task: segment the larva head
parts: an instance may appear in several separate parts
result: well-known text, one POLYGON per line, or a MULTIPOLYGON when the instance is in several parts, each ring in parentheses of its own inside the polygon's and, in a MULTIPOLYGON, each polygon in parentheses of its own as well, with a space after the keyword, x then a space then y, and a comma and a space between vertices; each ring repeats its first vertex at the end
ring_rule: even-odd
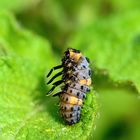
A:
POLYGON ((80 51, 75 49, 70 48, 69 47, 65 53, 65 56, 66 58, 71 60, 75 62, 79 62, 78 61, 81 57, 82 55, 80 51))

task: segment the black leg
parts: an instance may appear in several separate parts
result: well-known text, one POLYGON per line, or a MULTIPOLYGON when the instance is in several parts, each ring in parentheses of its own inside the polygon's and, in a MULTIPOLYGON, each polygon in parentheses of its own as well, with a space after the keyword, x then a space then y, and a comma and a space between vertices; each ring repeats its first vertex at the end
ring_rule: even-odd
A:
POLYGON ((53 86, 50 90, 46 95, 48 95, 54 90, 56 86, 53 86))
POLYGON ((63 92, 59 92, 54 94, 53 93, 53 97, 58 96, 63 92))
POLYGON ((63 67, 62 65, 58 65, 58 66, 53 67, 48 74, 47 77, 49 77, 53 71, 54 70, 59 69, 63 67))
POLYGON ((47 83, 48 84, 49 84, 57 77, 63 74, 63 71, 62 71, 58 73, 51 78, 47 83))
POLYGON ((64 82, 63 80, 58 80, 60 81, 56 81, 56 82, 52 84, 54 85, 47 94, 48 96, 56 87, 64 82))
POLYGON ((64 81, 65 80, 60 80, 55 82, 51 85, 53 85, 57 86, 63 83, 64 81))

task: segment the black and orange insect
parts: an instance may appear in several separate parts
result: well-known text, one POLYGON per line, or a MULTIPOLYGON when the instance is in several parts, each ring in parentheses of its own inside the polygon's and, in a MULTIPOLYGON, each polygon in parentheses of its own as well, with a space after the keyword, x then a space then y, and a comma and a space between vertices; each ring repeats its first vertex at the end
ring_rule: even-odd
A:
POLYGON ((86 93, 90 91, 91 79, 91 70, 89 67, 89 60, 87 57, 83 56, 81 52, 78 50, 70 48, 68 48, 65 52, 63 57, 62 60, 62 64, 57 66, 53 67, 48 74, 47 77, 49 77, 53 71, 54 70, 56 70, 62 68, 62 71, 61 71, 55 75, 49 80, 47 84, 49 84, 57 77, 61 75, 63 75, 62 76, 61 80, 57 81, 52 84, 53 86, 47 94, 48 96, 58 85, 65 84, 61 87, 61 91, 57 93, 53 94, 53 96, 59 96, 60 100, 60 112, 65 121, 70 125, 71 125, 78 122, 80 120, 81 112, 81 107, 83 106, 84 98, 86 98, 86 93))

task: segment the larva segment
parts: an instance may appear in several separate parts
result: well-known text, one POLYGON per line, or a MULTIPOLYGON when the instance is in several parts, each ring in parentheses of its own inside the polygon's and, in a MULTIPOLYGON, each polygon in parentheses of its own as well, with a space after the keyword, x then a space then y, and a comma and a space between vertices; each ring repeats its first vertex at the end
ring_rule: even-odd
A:
POLYGON ((64 102, 60 102, 60 109, 64 111, 77 111, 81 109, 81 106, 77 105, 69 104, 64 102))
POLYGON ((78 99, 77 97, 69 95, 70 94, 63 93, 60 95, 60 99, 64 102, 69 103, 67 104, 77 105, 81 106, 83 102, 83 100, 82 99, 78 99))
POLYGON ((78 83, 73 82, 69 84, 69 88, 70 86, 71 88, 79 90, 83 92, 84 93, 91 91, 90 90, 89 86, 85 85, 82 85, 78 83))
POLYGON ((63 117, 67 118, 76 117, 74 116, 79 116, 80 118, 80 110, 76 111, 65 111, 61 110, 61 113, 63 117))
POLYGON ((67 87, 64 89, 66 93, 72 96, 74 96, 80 99, 82 99, 86 97, 86 93, 83 92, 77 89, 71 88, 72 87, 67 87))

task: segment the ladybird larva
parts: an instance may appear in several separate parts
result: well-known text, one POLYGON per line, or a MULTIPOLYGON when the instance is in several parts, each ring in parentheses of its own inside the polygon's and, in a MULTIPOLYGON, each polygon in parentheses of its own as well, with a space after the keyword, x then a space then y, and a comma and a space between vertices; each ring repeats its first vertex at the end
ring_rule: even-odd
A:
POLYGON ((86 93, 90 91, 91 79, 91 70, 89 67, 89 63, 90 63, 88 58, 82 55, 82 53, 78 50, 70 48, 68 48, 65 52, 63 57, 62 60, 62 64, 54 67, 51 69, 47 76, 48 77, 51 75, 54 70, 61 69, 62 67, 62 71, 59 72, 50 79, 47 84, 50 84, 56 77, 61 76, 62 76, 61 80, 57 81, 52 84, 53 86, 47 94, 48 96, 58 85, 65 84, 61 87, 61 91, 57 93, 53 94, 53 96, 59 96, 60 100, 60 112, 62 117, 64 118, 65 122, 69 124, 70 125, 77 123, 80 119, 81 115, 81 107, 83 106, 84 100, 86 97, 86 93))

